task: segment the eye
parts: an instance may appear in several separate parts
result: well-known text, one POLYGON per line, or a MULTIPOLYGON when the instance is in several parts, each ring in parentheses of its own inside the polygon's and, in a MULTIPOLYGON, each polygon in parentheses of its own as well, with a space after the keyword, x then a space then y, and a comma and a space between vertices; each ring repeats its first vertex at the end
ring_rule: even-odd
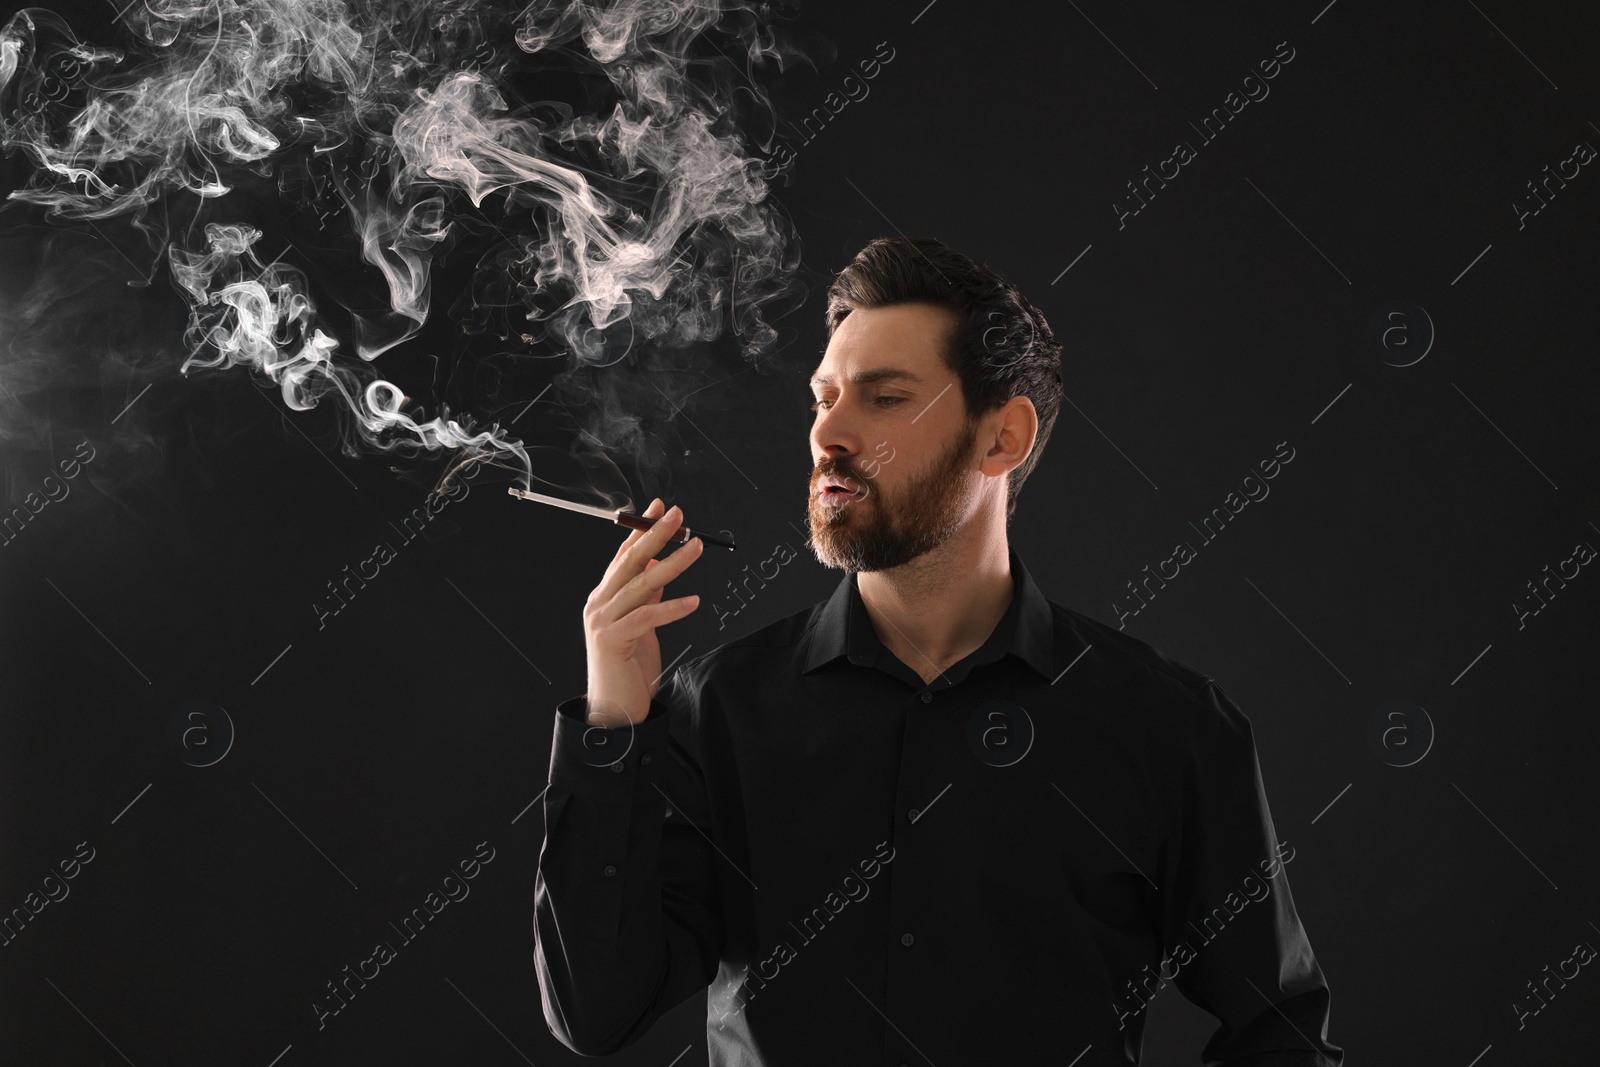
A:
MULTIPOLYGON (((893 406, 905 401, 908 398, 891 396, 881 396, 876 398, 876 402, 885 406, 893 406)), ((831 405, 832 401, 825 399, 818 399, 807 405, 807 409, 814 412, 821 408, 825 410, 830 410, 823 405, 831 405)))

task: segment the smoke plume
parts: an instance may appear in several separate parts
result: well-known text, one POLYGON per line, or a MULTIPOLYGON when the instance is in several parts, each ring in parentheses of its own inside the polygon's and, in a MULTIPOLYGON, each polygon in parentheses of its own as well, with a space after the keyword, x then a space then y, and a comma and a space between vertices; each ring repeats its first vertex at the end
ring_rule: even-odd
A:
POLYGON ((6 248, 24 247, 36 269, 0 292, 0 443, 37 443, 45 435, 39 395, 53 384, 186 374, 240 367, 272 384, 293 412, 334 405, 345 454, 496 456, 519 471, 521 485, 544 480, 528 446, 498 420, 533 400, 504 386, 467 392, 457 410, 403 374, 430 361, 458 364, 491 354, 501 367, 559 359, 555 398, 580 413, 573 452, 599 443, 646 469, 656 464, 643 407, 665 420, 696 383, 663 372, 730 332, 747 363, 768 366, 779 346, 776 322, 804 298, 797 280, 798 242, 769 189, 786 171, 773 158, 775 115, 758 76, 808 58, 783 37, 781 5, 743 0, 574 0, 509 4, 470 0, 136 0, 121 13, 106 45, 82 39, 59 14, 29 7, 0 27, 0 145, 24 173, 9 198, 6 248), (177 360, 167 337, 132 339, 122 330, 90 357, 66 352, 50 321, 80 288, 125 268, 112 252, 140 272, 131 285, 168 281, 188 309, 177 360), (453 287, 441 302, 437 280, 448 267, 453 287), (69 250, 94 269, 63 268, 69 250))

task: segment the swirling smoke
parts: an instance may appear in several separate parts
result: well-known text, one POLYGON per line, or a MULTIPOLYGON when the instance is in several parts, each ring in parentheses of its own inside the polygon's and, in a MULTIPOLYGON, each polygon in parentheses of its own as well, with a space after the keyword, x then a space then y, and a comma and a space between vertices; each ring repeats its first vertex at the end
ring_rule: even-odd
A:
MULTIPOLYGON (((563 359, 558 393, 581 402, 589 436, 649 467, 650 442, 636 407, 653 393, 664 412, 686 388, 655 372, 664 352, 696 351, 731 330, 747 363, 770 361, 778 342, 777 320, 804 297, 795 278, 799 244, 768 188, 785 170, 772 161, 773 108, 754 75, 805 56, 782 38, 778 5, 737 0, 576 0, 507 5, 471 0, 136 0, 118 15, 116 48, 83 41, 57 13, 25 8, 0 28, 0 147, 26 160, 26 179, 9 196, 57 231, 112 243, 131 263, 148 262, 144 285, 163 272, 188 305, 181 372, 244 366, 275 383, 287 408, 302 412, 331 399, 339 412, 342 451, 514 457, 524 485, 543 480, 523 442, 497 423, 437 401, 432 412, 375 368, 384 353, 433 350, 435 270, 450 256, 475 258, 440 335, 501 346, 505 359, 563 359)), ((35 238, 39 269, 25 296, 0 309, 0 443, 36 439, 41 421, 36 398, 56 379, 50 322, 71 279, 58 260, 70 251, 35 238)), ((170 368, 125 358, 119 366, 148 375, 170 368)))

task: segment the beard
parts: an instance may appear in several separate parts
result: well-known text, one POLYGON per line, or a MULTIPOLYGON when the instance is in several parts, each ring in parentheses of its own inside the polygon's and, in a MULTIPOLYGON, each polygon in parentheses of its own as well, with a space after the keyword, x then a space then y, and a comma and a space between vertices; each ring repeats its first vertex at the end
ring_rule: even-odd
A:
POLYGON ((950 447, 927 468, 890 493, 840 464, 824 461, 815 472, 809 490, 823 475, 838 474, 868 488, 868 495, 842 506, 828 506, 812 491, 809 496, 808 513, 812 551, 822 565, 851 572, 875 572, 897 568, 939 547, 961 529, 977 491, 968 463, 977 432, 976 420, 967 420, 950 447))

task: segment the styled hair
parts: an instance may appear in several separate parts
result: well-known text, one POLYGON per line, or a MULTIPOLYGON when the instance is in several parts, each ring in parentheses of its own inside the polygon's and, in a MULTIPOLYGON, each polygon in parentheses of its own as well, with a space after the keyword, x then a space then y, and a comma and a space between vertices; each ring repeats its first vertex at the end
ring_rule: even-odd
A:
POLYGON ((927 303, 953 309, 961 320, 942 356, 946 365, 959 376, 968 424, 1020 394, 1026 396, 1036 409, 1037 433, 1030 455, 1008 474, 1007 521, 1013 516, 1019 491, 1038 462, 1059 412, 1062 398, 1061 350, 1043 314, 1002 274, 963 255, 933 238, 877 237, 860 250, 829 286, 825 314, 829 339, 851 311, 912 303, 927 303))

